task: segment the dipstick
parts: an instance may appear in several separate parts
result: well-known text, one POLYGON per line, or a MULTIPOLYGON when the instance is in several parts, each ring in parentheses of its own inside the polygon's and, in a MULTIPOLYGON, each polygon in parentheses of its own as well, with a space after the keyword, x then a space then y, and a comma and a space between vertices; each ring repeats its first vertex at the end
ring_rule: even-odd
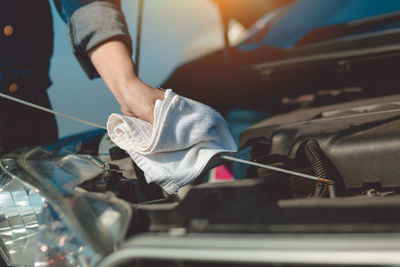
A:
POLYGON ((237 162, 262 168, 269 169, 275 171, 292 175, 309 179, 326 183, 330 185, 332 185, 335 183, 331 180, 322 178, 306 174, 301 173, 294 171, 284 169, 268 165, 250 161, 237 158, 225 155, 220 155, 220 158, 230 161, 237 162))
POLYGON ((72 120, 76 121, 83 124, 97 128, 106 130, 107 129, 105 126, 95 123, 84 120, 74 117, 70 115, 55 111, 51 109, 26 101, 22 100, 18 98, 14 97, 1 93, 0 92, 0 97, 3 98, 22 104, 36 109, 49 113, 66 118, 72 120))

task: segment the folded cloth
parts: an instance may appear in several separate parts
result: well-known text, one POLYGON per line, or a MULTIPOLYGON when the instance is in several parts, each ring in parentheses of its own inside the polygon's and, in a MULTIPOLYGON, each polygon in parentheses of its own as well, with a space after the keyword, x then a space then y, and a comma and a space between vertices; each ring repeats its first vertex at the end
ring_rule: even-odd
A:
POLYGON ((227 127, 227 123, 221 115, 213 109, 205 105, 178 95, 167 89, 163 100, 157 100, 154 109, 154 125, 140 119, 117 114, 110 114, 107 125, 108 133, 112 141, 121 148, 127 151, 136 164, 143 170, 147 182, 155 182, 170 194, 175 194, 183 186, 190 183, 204 172, 214 167, 220 163, 214 156, 222 152, 231 153, 236 151, 237 147, 227 127))

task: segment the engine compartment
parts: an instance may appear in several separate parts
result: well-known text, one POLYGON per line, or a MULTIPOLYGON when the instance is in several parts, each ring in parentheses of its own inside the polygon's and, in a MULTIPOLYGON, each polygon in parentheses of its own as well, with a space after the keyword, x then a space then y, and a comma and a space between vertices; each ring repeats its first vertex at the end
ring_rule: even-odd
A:
POLYGON ((77 142, 74 147, 75 153, 87 153, 97 156, 101 161, 109 163, 110 169, 97 178, 79 185, 86 190, 103 193, 112 192, 118 197, 130 203, 134 212, 128 236, 132 236, 144 232, 150 233, 182 231, 188 233, 309 233, 399 232, 397 214, 400 183, 398 176, 400 171, 396 167, 396 159, 400 146, 400 138, 395 134, 399 131, 400 109, 400 95, 351 101, 345 103, 300 109, 286 114, 274 116, 251 127, 241 134, 240 148, 251 147, 251 156, 253 161, 313 175, 335 181, 335 195, 331 194, 326 184, 246 165, 249 179, 218 183, 205 183, 187 186, 176 196, 170 196, 164 192, 156 184, 147 184, 143 174, 125 152, 116 147, 105 134, 77 142))
MULTIPOLYGON (((400 117, 400 95, 349 101, 345 103, 312 107, 298 108, 294 111, 267 119, 242 132, 240 148, 251 147, 251 160, 327 179, 334 182, 334 187, 315 181, 257 167, 241 166, 247 168, 248 178, 224 182, 209 182, 206 177, 200 177, 196 182, 181 189, 178 195, 167 195, 157 184, 148 184, 143 173, 126 153, 113 144, 105 132, 98 130, 70 137, 45 147, 27 148, 2 157, 4 175, 9 175, 7 181, 13 181, 17 178, 34 186, 37 194, 41 194, 56 206, 60 206, 76 228, 89 233, 84 242, 98 247, 99 233, 107 234, 108 241, 103 253, 110 256, 110 261, 114 263, 114 256, 127 251, 126 255, 154 243, 155 253, 160 253, 159 249, 169 249, 171 242, 177 242, 172 265, 180 256, 180 251, 189 244, 195 249, 184 266, 192 266, 191 260, 196 260, 199 252, 215 240, 223 243, 216 249, 226 249, 226 239, 243 240, 254 245, 271 238, 279 240, 285 236, 295 240, 299 237, 312 238, 324 235, 323 240, 339 236, 374 236, 399 233, 400 207, 399 182, 397 178, 396 159, 400 141, 396 134, 400 117), (111 228, 108 219, 110 214, 122 214, 122 220, 111 228), (112 254, 114 240, 118 240, 121 249, 112 254), (91 224, 97 221, 97 229, 91 224)), ((165 260, 165 256, 153 254, 138 260, 145 266, 154 266, 154 260, 165 260)), ((245 246, 237 242, 237 251, 247 251, 245 246)), ((45 212, 48 206, 43 206, 43 215, 53 214, 45 212)), ((129 259, 125 261, 131 263, 139 259, 129 259)), ((275 243, 271 243, 272 251, 276 248, 275 243)), ((302 244, 296 250, 304 249, 302 244)), ((332 252, 329 244, 328 253, 332 252)), ((233 259, 222 259, 229 262, 233 259)))

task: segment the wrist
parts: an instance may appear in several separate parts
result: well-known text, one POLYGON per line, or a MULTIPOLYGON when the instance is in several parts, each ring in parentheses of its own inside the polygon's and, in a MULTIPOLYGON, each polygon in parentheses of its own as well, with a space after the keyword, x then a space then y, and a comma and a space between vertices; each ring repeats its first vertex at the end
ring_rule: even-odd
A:
POLYGON ((114 83, 112 90, 121 95, 123 95, 129 92, 131 93, 141 87, 143 83, 136 75, 126 75, 126 76, 118 78, 114 83))

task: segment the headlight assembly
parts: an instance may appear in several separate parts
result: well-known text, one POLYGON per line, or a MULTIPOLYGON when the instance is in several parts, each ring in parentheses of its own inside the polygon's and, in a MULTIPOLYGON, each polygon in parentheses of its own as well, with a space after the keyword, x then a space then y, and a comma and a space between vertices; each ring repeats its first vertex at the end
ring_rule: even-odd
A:
POLYGON ((6 157, 0 160, 0 253, 8 265, 43 266, 87 266, 96 264, 106 255, 112 252, 124 238, 131 218, 131 209, 127 203, 118 199, 112 195, 91 193, 81 190, 74 190, 76 185, 100 175, 104 170, 86 158, 71 154, 59 155, 54 155, 44 150, 37 149, 15 156, 6 157))

